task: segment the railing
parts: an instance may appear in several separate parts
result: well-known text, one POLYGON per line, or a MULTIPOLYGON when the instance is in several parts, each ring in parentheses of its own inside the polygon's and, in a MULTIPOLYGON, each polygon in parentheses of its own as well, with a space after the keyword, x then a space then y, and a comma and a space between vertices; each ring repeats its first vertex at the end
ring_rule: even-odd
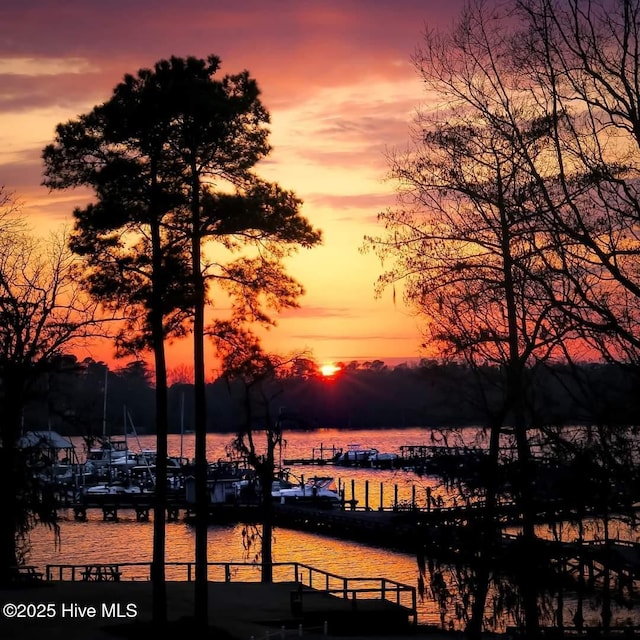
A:
POLYGON ((361 577, 349 578, 330 573, 301 563, 293 563, 295 573, 295 582, 319 591, 354 601, 359 597, 371 597, 389 601, 410 610, 415 623, 417 606, 416 593, 416 588, 387 578, 377 578, 361 577))
MULTIPOLYGON (((361 598, 372 598, 385 600, 407 609, 414 623, 417 624, 417 600, 415 587, 386 578, 355 577, 349 578, 335 574, 298 562, 272 563, 273 582, 287 582, 292 581, 301 586, 355 602, 361 598)), ((261 578, 261 565, 253 563, 231 562, 209 562, 207 575, 209 581, 230 582, 236 581, 249 582, 259 582, 261 578)), ((51 581, 82 580, 88 564, 94 565, 95 563, 79 564, 46 564, 45 578, 51 581)), ((123 562, 108 564, 120 571, 120 580, 151 580, 151 562, 123 562)), ((165 562, 167 579, 193 581, 195 577, 195 562, 190 562, 165 562)))

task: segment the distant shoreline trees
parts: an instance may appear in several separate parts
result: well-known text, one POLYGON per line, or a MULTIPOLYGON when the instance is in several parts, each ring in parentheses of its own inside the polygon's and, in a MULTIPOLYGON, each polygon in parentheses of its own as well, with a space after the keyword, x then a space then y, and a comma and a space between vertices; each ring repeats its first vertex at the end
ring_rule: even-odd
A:
MULTIPOLYGON (((279 375, 277 382, 278 394, 270 410, 283 416, 288 430, 321 428, 356 429, 417 427, 444 428, 487 426, 485 411, 477 400, 480 393, 476 373, 464 365, 431 362, 372 371, 347 362, 342 373, 328 381, 325 377, 297 371, 294 364, 287 375, 279 375)), ((561 429, 562 425, 585 425, 605 422, 615 428, 634 424, 640 407, 634 378, 628 376, 626 367, 609 364, 584 363, 573 366, 558 365, 538 375, 530 390, 535 400, 536 425, 561 429)), ((102 434, 102 388, 105 364, 85 360, 76 364, 77 373, 64 377, 64 385, 57 383, 52 373, 52 403, 57 409, 51 417, 52 428, 65 435, 98 436, 102 434)), ((154 414, 151 408, 154 392, 154 384, 124 367, 109 372, 109 400, 106 416, 107 433, 122 434, 122 406, 126 406, 139 434, 154 434, 154 414)), ((240 423, 237 410, 224 377, 206 384, 208 432, 237 433, 240 423)), ((193 430, 192 382, 179 381, 168 386, 169 433, 180 433, 181 424, 189 431, 193 430)), ((41 429, 46 416, 46 404, 35 397, 25 410, 25 429, 41 429)), ((492 393, 491 378, 499 373, 497 369, 486 369, 484 393, 492 393)))

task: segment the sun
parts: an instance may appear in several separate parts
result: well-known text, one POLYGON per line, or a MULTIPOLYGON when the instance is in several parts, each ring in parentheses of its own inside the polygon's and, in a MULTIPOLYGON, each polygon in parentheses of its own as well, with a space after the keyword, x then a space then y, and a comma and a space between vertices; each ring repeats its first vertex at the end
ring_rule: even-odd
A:
POLYGON ((321 366, 320 369, 322 376, 326 377, 330 377, 334 375, 339 371, 340 371, 340 367, 338 367, 333 364, 328 363, 321 366))

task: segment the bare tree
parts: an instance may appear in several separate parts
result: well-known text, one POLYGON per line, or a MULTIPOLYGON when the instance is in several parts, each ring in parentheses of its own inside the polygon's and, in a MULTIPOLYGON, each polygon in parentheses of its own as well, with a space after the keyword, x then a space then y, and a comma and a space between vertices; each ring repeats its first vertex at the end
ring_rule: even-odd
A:
POLYGON ((553 152, 549 158, 556 183, 554 189, 545 193, 545 215, 562 241, 562 266, 571 277, 581 305, 566 309, 590 328, 587 338, 608 360, 638 363, 640 340, 638 302, 640 295, 640 274, 637 257, 640 247, 638 224, 640 209, 638 182, 640 167, 640 86, 637 79, 640 68, 640 4, 635 0, 608 2, 598 0, 553 2, 546 0, 524 0, 517 3, 526 28, 526 36, 519 40, 515 59, 534 80, 539 107, 552 122, 553 152))
MULTIPOLYGON (((637 1, 521 0, 515 4, 478 1, 469 3, 452 30, 428 32, 413 60, 430 95, 440 103, 417 120, 413 148, 404 156, 391 157, 392 175, 400 183, 400 206, 379 216, 388 229, 385 237, 368 239, 382 258, 396 260, 379 281, 379 289, 403 281, 408 299, 423 313, 428 325, 427 339, 442 345, 444 353, 463 357, 477 367, 486 363, 500 364, 505 375, 498 425, 506 418, 514 427, 522 474, 519 479, 523 511, 530 509, 527 432, 533 417, 526 412, 526 380, 540 363, 553 356, 569 360, 586 345, 609 360, 637 365, 639 344, 638 233, 639 49, 638 37, 640 6, 637 1)), ((537 624, 534 598, 525 601, 528 632, 534 634, 537 624)), ((478 633, 476 614, 472 631, 478 633)))
POLYGON ((33 396, 42 377, 55 369, 63 354, 91 338, 104 335, 98 307, 78 287, 75 259, 66 247, 65 233, 54 234, 45 239, 31 235, 26 225, 12 210, 13 199, 6 199, 2 215, 3 227, 0 231, 0 402, 3 418, 0 424, 1 449, 0 480, 5 487, 16 487, 14 491, 5 492, 4 516, 0 522, 0 582, 10 578, 10 568, 18 562, 20 541, 28 540, 28 532, 40 518, 50 519, 33 492, 29 492, 30 475, 24 467, 25 461, 17 447, 24 408, 33 396))
MULTIPOLYGON (((367 238, 365 243, 393 265, 379 278, 377 291, 402 281, 407 299, 426 320, 426 340, 439 346, 443 355, 463 360, 478 373, 492 372, 493 396, 485 399, 490 430, 489 473, 486 479, 485 508, 473 606, 468 631, 477 638, 482 628, 490 571, 489 558, 494 556, 500 535, 496 520, 497 480, 500 442, 507 429, 514 435, 518 458, 518 473, 513 480, 522 513, 523 536, 531 549, 535 543, 533 473, 528 432, 535 424, 527 392, 536 366, 561 353, 560 344, 577 336, 573 323, 558 310, 557 297, 568 293, 562 270, 549 268, 558 240, 541 224, 539 186, 530 173, 532 163, 545 183, 546 158, 553 143, 549 122, 540 116, 535 104, 522 100, 510 65, 512 44, 499 13, 484 12, 482 6, 468 8, 450 32, 429 32, 413 60, 426 89, 441 102, 416 117, 412 147, 404 154, 390 156, 391 177, 399 183, 399 206, 378 216, 387 229, 384 236, 367 238), (514 129, 520 137, 520 145, 514 145, 514 129)), ((522 564, 521 572, 530 574, 520 585, 528 631, 534 635, 538 626, 537 588, 533 563, 522 564)), ((534 558, 527 552, 522 560, 534 558)))
POLYGON ((222 360, 223 375, 229 386, 230 391, 238 402, 239 416, 235 436, 231 445, 233 450, 239 453, 256 472, 260 493, 262 530, 248 536, 244 544, 253 546, 257 540, 260 546, 256 549, 256 556, 261 558, 262 582, 271 582, 273 578, 273 561, 272 546, 274 523, 272 485, 278 471, 278 453, 283 444, 282 427, 277 399, 283 391, 279 378, 298 368, 302 359, 306 358, 305 354, 282 356, 264 352, 257 337, 248 331, 229 323, 220 322, 216 324, 215 341, 222 360))

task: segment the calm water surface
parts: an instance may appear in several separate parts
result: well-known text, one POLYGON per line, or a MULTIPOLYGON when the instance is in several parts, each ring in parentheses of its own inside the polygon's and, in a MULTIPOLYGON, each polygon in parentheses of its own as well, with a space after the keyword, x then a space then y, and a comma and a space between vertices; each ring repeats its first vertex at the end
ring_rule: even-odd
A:
MULTIPOLYGON (((43 567, 47 564, 79 564, 87 562, 151 562, 153 522, 137 522, 133 511, 119 511, 119 522, 103 522, 100 510, 89 510, 87 523, 74 521, 72 512, 62 513, 60 546, 56 550, 52 532, 39 528, 33 532, 30 562, 43 567)), ((416 586, 418 573, 415 556, 341 540, 336 540, 313 534, 277 528, 274 541, 274 562, 299 562, 346 577, 383 577, 416 586)), ((400 446, 406 444, 429 444, 428 434, 422 429, 345 432, 328 429, 309 432, 293 432, 287 435, 283 458, 311 457, 312 449, 321 445, 326 449, 336 446, 346 450, 350 444, 359 443, 364 447, 375 447, 381 452, 398 452, 400 446)), ((352 478, 355 484, 355 496, 364 503, 364 481, 370 480, 369 504, 375 509, 380 503, 380 483, 383 482, 383 501, 390 504, 397 484, 399 500, 410 499, 415 488, 416 502, 423 501, 428 482, 411 473, 398 471, 378 471, 328 466, 296 466, 290 468, 295 476, 332 475, 347 487, 347 497, 350 497, 352 478)), ((242 525, 230 526, 210 526, 208 552, 209 562, 244 562, 250 560, 243 545, 242 525)), ((186 562, 194 560, 194 533, 191 526, 182 522, 170 522, 166 528, 166 562, 186 562)), ((194 436, 190 434, 182 438, 178 435, 169 436, 168 454, 194 458, 194 436)), ((228 434, 209 434, 207 440, 207 459, 226 458, 226 448, 232 437, 228 434)), ((155 448, 155 438, 151 436, 129 437, 129 445, 133 450, 155 448)), ((427 622, 425 617, 436 620, 424 603, 421 607, 421 622, 427 622)), ((146 571, 133 569, 125 575, 144 578, 146 571)), ((82 439, 74 439, 81 460, 83 455, 82 439)), ((184 577, 184 573, 174 569, 176 579, 184 577)))
MULTIPOLYGON (((119 522, 103 522, 100 510, 89 510, 87 522, 75 522, 71 512, 62 515, 60 546, 55 548, 53 533, 40 527, 33 532, 30 562, 43 567, 47 564, 80 564, 88 562, 151 562, 153 522, 137 522, 133 511, 121 510, 119 522)), ((346 577, 384 577, 413 586, 417 585, 418 572, 415 556, 353 542, 328 538, 315 534, 277 528, 274 541, 274 562, 299 562, 346 577)), ((345 486, 347 498, 351 497, 352 480, 355 487, 355 496, 363 505, 365 500, 365 482, 369 481, 369 505, 375 509, 380 503, 382 483, 382 500, 385 505, 391 505, 396 491, 399 501, 415 499, 417 503, 423 504, 428 486, 448 503, 448 496, 438 487, 434 479, 422 478, 411 472, 387 470, 373 470, 327 466, 296 466, 290 468, 296 476, 332 475, 345 486)), ((429 430, 420 429, 371 430, 347 432, 329 429, 288 433, 282 458, 310 458, 313 449, 321 446, 326 450, 334 446, 345 450, 356 442, 364 448, 374 447, 381 452, 398 452, 401 445, 433 444, 429 430)), ((251 560, 243 545, 242 526, 213 526, 209 528, 208 558, 210 562, 245 562, 251 560)), ((191 526, 183 522, 170 522, 166 528, 166 562, 189 562, 194 560, 194 533, 191 526)), ((168 444, 169 454, 194 458, 194 435, 171 435, 168 444)), ((207 440, 207 458, 211 461, 226 457, 226 448, 232 437, 228 434, 209 434, 207 440)), ((433 601, 419 602, 419 623, 438 624, 438 614, 433 601)), ((129 447, 135 450, 155 447, 155 438, 151 436, 129 437, 129 447)), ((133 568, 125 574, 126 578, 146 578, 146 570, 133 568)), ((184 570, 168 569, 169 579, 184 579, 184 570)), ((463 437, 469 442, 476 440, 477 432, 468 429, 463 437)), ((76 439, 75 443, 82 459, 82 439, 76 439)))

